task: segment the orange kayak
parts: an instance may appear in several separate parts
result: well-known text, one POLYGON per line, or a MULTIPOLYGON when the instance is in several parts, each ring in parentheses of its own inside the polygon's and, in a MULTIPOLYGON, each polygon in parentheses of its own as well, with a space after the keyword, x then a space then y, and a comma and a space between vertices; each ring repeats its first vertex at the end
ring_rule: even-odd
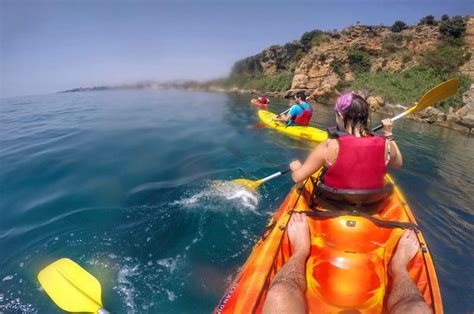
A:
POLYGON ((259 107, 264 108, 268 108, 269 104, 267 103, 262 103, 258 101, 260 100, 256 99, 251 99, 251 104, 252 104, 259 107))
MULTIPOLYGON (((380 227, 367 217, 346 215, 330 218, 308 217, 311 237, 311 252, 306 265, 307 292, 306 297, 310 313, 384 313, 391 282, 387 267, 403 230, 399 228, 380 227)), ((270 220, 260 240, 256 243, 250 256, 240 272, 225 293, 213 313, 260 313, 269 287, 276 273, 291 256, 290 244, 285 229, 293 211, 311 211, 309 204, 314 183, 308 179, 303 189, 299 190, 294 186, 279 209, 270 220)), ((441 295, 433 262, 422 234, 418 231, 417 235, 421 245, 420 250, 408 265, 409 275, 416 284, 434 313, 443 313, 441 295)), ((370 217, 380 220, 416 224, 415 219, 400 190, 395 185, 394 190, 378 213, 370 217)), ((391 178, 387 175, 386 180, 394 185, 391 178)), ((319 211, 328 212, 323 208, 318 208, 319 211)))

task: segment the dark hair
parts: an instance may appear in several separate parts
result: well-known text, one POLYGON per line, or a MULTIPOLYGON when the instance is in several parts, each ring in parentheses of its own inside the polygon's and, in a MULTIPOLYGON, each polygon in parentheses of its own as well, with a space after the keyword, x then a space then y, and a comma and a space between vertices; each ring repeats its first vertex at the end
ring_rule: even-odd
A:
POLYGON ((344 128, 348 131, 353 134, 355 130, 359 130, 361 135, 365 135, 369 134, 368 124, 369 116, 369 106, 365 99, 357 94, 353 94, 352 102, 348 109, 343 113, 343 120, 344 128))
POLYGON ((306 101, 306 94, 304 92, 300 91, 301 92, 297 92, 295 95, 296 98, 300 98, 304 101, 306 101))

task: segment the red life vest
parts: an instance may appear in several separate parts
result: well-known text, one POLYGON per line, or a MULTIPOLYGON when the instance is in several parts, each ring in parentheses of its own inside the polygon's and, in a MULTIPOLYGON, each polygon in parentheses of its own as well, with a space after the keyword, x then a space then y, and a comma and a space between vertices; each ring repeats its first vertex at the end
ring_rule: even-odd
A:
POLYGON ((338 138, 339 142, 339 152, 336 160, 332 166, 328 167, 322 180, 324 184, 334 189, 347 190, 370 190, 383 188, 385 183, 384 178, 386 173, 385 156, 386 140, 384 136, 377 136, 357 137, 341 132, 332 132, 328 129, 330 134, 338 138))
POLYGON ((258 99, 260 103, 265 105, 268 104, 268 99, 265 97, 258 97, 258 99))
POLYGON ((298 104, 301 108, 303 110, 301 114, 297 116, 293 119, 293 122, 298 125, 305 126, 309 125, 312 115, 313 112, 311 106, 310 109, 305 109, 302 105, 298 104))

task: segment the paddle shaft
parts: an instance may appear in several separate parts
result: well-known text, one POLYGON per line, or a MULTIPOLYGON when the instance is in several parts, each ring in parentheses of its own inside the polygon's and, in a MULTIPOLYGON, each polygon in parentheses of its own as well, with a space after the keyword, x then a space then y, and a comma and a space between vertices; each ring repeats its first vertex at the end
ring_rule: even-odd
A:
MULTIPOLYGON (((392 122, 394 122, 407 115, 408 115, 409 111, 410 110, 407 110, 392 118, 391 119, 392 122)), ((380 122, 377 126, 372 129, 373 132, 375 132, 383 128, 383 124, 381 123, 380 122)))
POLYGON ((278 117, 282 115, 287 113, 287 111, 288 113, 291 108, 288 109, 283 112, 279 114, 278 113, 278 117))
POLYGON ((258 180, 262 183, 266 182, 274 178, 278 177, 291 171, 291 170, 292 169, 288 168, 284 170, 271 175, 264 178, 260 180, 258 180))

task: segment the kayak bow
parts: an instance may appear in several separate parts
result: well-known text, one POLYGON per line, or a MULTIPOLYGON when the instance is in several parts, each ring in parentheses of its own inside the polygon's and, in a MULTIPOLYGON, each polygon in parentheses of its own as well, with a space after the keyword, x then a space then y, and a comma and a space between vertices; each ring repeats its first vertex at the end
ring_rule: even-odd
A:
MULTIPOLYGON (((387 296, 390 291, 391 277, 387 270, 390 261, 403 230, 399 228, 380 227, 371 220, 361 216, 346 215, 342 216, 320 218, 316 217, 308 218, 311 237, 311 251, 306 266, 307 291, 306 296, 309 313, 382 313, 386 308, 387 296)), ((285 229, 293 211, 311 211, 309 204, 314 182, 308 180, 300 193, 296 186, 291 190, 278 211, 274 214, 245 264, 216 307, 213 313, 260 313, 262 309, 269 287, 276 273, 288 260, 291 255, 291 249, 285 229)), ((443 313, 441 296, 433 262, 422 234, 418 231, 417 236, 420 243, 420 250, 408 265, 409 275, 421 292, 426 301, 434 313, 443 313)), ((396 221, 405 224, 416 224, 416 220, 399 189, 395 186, 393 194, 388 198, 378 214, 373 215, 373 220, 396 221)), ((387 175, 386 180, 393 184, 392 179, 387 175)))

